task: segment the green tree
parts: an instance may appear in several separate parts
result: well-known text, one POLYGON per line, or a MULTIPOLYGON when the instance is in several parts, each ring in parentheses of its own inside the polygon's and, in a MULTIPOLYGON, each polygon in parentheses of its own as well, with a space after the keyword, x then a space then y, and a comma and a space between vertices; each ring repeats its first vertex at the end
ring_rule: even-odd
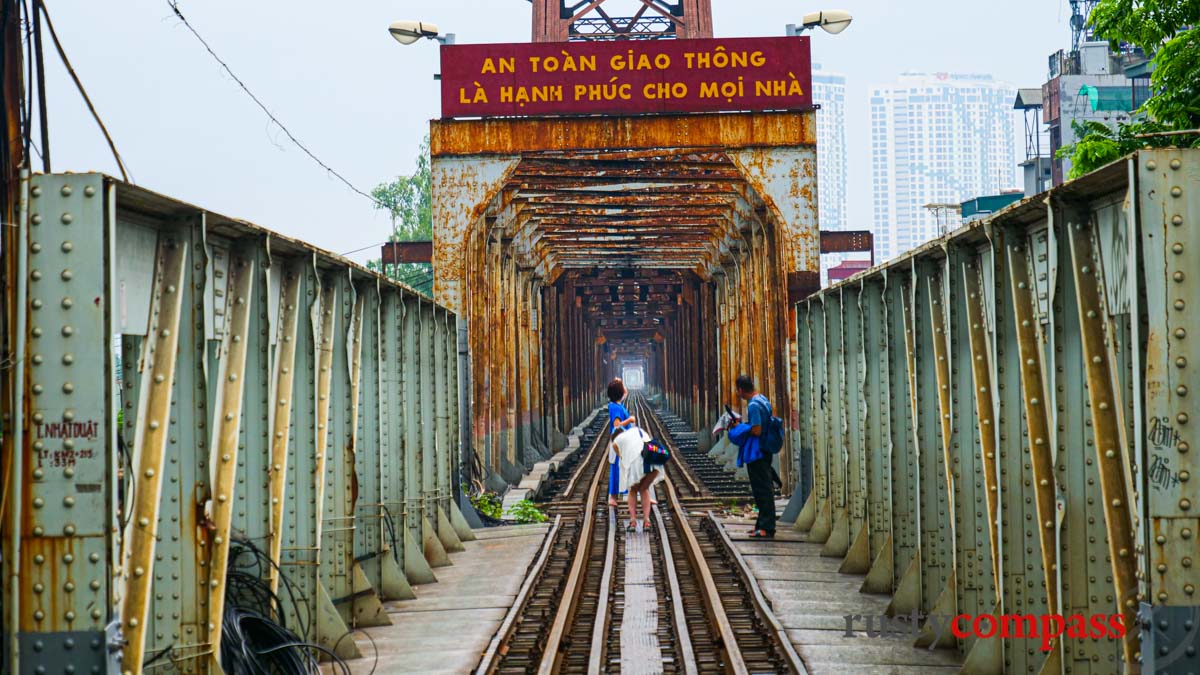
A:
MULTIPOLYGON (((377 201, 376 208, 388 211, 392 224, 391 241, 415 241, 432 240, 432 219, 430 137, 426 135, 418 153, 416 170, 410 176, 399 176, 389 182, 380 183, 372 191, 372 195, 377 201)), ((380 259, 368 263, 368 267, 425 292, 430 292, 432 287, 432 266, 426 263, 404 264, 384 266, 380 259)))
POLYGON ((1150 97, 1139 111, 1145 117, 1113 129, 1094 121, 1072 125, 1081 140, 1058 151, 1057 157, 1070 159, 1072 166, 1070 178, 1078 177, 1144 146, 1188 145, 1200 147, 1200 134, 1145 136, 1166 131, 1188 131, 1200 128, 1200 3, 1196 0, 1100 0, 1089 15, 1089 23, 1096 36, 1115 45, 1124 43, 1138 47, 1154 57, 1150 97))

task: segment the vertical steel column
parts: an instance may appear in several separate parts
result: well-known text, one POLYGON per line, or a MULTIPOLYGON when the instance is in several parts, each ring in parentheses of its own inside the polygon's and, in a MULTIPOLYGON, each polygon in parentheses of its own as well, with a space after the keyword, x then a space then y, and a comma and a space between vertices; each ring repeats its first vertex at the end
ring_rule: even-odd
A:
MULTIPOLYGON (((285 507, 287 499, 289 445, 293 403, 300 297, 303 274, 300 262, 285 262, 279 303, 278 338, 275 350, 273 370, 272 402, 270 418, 271 440, 271 469, 268 475, 271 496, 269 552, 271 559, 279 564, 283 559, 281 554, 285 525, 285 507)), ((271 590, 277 593, 279 588, 279 568, 269 569, 271 590)))
POLYGON ((986 509, 993 578, 999 593, 999 572, 998 509, 999 505, 998 482, 998 468, 996 460, 997 430, 993 422, 995 413, 992 348, 988 338, 980 265, 984 264, 983 254, 962 262, 967 318, 969 325, 968 336, 972 367, 976 416, 979 424, 979 439, 983 482, 986 496, 986 509))
MULTIPOLYGON (((1056 482, 1051 454, 1052 431, 1047 410, 1046 378, 1035 310, 1035 299, 1026 242, 1021 241, 1020 234, 1013 232, 1006 239, 1006 252, 1014 312, 1014 324, 1022 366, 1020 371, 1026 424, 1028 428, 1028 448, 1038 520, 1037 525, 1041 550, 1047 606, 1051 612, 1059 612, 1058 557, 1056 534, 1056 482)), ((1057 640, 1049 659, 1054 662, 1061 658, 1061 641, 1057 640)))
MULTIPOLYGON (((1065 228, 1071 252, 1071 274, 1074 285, 1081 336, 1088 396, 1092 414, 1093 429, 1113 578, 1116 594, 1116 608, 1123 616, 1129 630, 1124 641, 1124 655, 1127 664, 1135 663, 1140 647, 1136 626, 1137 590, 1135 547, 1132 517, 1132 493, 1123 422, 1123 408, 1117 388, 1115 348, 1109 308, 1104 298, 1104 272, 1094 239, 1095 235, 1090 214, 1069 211, 1065 228)), ((1158 282, 1147 275, 1147 300, 1162 307, 1170 291, 1153 298, 1150 284, 1158 282)), ((1168 368, 1157 371, 1148 362, 1147 382, 1168 368)), ((1147 389, 1147 403, 1155 398, 1152 389, 1147 389)), ((1147 259, 1154 254, 1146 248, 1147 259)), ((1159 316, 1167 316, 1164 307, 1159 316)), ((1161 269, 1168 268, 1163 259, 1161 269)))
POLYGON ((236 482, 242 417, 242 402, 245 382, 249 323, 254 309, 252 305, 255 270, 253 261, 242 252, 234 255, 230 265, 225 329, 220 350, 216 402, 212 410, 213 422, 212 450, 208 458, 211 480, 209 500, 206 510, 210 511, 212 547, 209 562, 208 605, 208 640, 212 650, 211 668, 219 670, 219 652, 236 482))
MULTIPOLYGON (((5 670, 15 666, 23 673, 53 672, 65 666, 60 657, 77 644, 75 663, 107 668, 109 659, 106 627, 111 617, 117 520, 115 381, 117 374, 113 344, 113 308, 108 295, 113 285, 115 218, 111 191, 99 175, 25 176, 20 189, 21 205, 11 204, 13 221, 3 223, 7 285, 3 291, 8 324, 6 363, 3 425, 5 465, 4 554, 5 670)), ((178 293, 166 294, 158 309, 178 312, 178 293)), ((186 241, 175 254, 186 257, 186 241)), ((171 273, 174 266, 164 261, 164 270, 171 273)), ((160 372, 168 365, 165 353, 160 372)), ((15 184, 9 195, 18 196, 15 184)))
MULTIPOLYGON (((146 627, 148 623, 156 539, 168 425, 177 361, 188 243, 165 234, 160 239, 156 260, 150 322, 143 360, 142 395, 139 399, 138 428, 133 451, 133 474, 140 479, 133 493, 132 516, 123 536, 123 562, 121 604, 122 629, 127 642, 123 667, 135 672, 140 671, 147 641, 146 627)), ((74 330, 68 324, 61 331, 68 338, 74 330)))

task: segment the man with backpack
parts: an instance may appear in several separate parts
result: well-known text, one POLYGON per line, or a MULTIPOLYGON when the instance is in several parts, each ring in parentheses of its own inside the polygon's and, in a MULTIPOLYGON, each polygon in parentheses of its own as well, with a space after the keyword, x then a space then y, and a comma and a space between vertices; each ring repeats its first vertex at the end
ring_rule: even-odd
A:
POLYGON ((774 416, 769 400, 757 391, 753 380, 749 375, 741 374, 736 381, 739 397, 748 402, 745 425, 749 427, 739 448, 737 466, 746 466, 752 493, 758 510, 758 516, 754 531, 749 536, 753 538, 773 538, 775 533, 776 517, 773 482, 777 480, 773 465, 774 455, 780 451, 783 443, 782 421, 774 416))

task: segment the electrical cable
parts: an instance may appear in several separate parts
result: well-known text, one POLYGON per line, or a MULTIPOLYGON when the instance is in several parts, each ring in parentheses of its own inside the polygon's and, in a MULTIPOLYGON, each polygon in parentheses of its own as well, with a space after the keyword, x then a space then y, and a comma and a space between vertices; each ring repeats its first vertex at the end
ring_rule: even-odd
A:
POLYGON ((106 127, 101 119, 77 74, 73 68, 59 39, 45 4, 44 0, 39 0, 38 4, 45 22, 60 58, 76 86, 93 117, 102 132, 118 166, 123 179, 127 182, 133 182, 122 158, 116 147, 114 142, 106 127))
POLYGON ((293 135, 291 131, 282 123, 230 68, 225 61, 221 59, 207 42, 188 21, 179 8, 177 0, 167 0, 167 3, 181 22, 204 47, 210 55, 267 116, 273 123, 279 127, 290 140, 316 163, 356 193, 368 199, 380 208, 387 209, 387 206, 366 192, 358 188, 342 175, 320 159, 293 135))

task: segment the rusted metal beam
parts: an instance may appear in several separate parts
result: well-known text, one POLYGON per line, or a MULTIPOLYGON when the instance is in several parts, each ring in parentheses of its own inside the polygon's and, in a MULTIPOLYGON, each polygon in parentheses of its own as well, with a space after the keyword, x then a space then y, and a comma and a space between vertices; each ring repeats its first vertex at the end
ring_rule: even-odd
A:
POLYGON ((820 230, 820 250, 821 254, 843 252, 869 252, 871 256, 871 264, 874 265, 874 247, 873 234, 870 230, 850 231, 840 231, 820 230))
POLYGON ((710 148, 815 146, 816 140, 816 122, 813 112, 783 112, 731 113, 716 115, 662 115, 622 117, 614 116, 578 118, 495 118, 480 120, 436 120, 431 123, 431 151, 433 157, 502 154, 555 151, 592 151, 612 149, 641 150, 685 146, 710 148))
POLYGON ((381 252, 381 261, 384 265, 410 263, 431 263, 433 258, 433 241, 408 241, 406 242, 390 242, 383 244, 381 252))

